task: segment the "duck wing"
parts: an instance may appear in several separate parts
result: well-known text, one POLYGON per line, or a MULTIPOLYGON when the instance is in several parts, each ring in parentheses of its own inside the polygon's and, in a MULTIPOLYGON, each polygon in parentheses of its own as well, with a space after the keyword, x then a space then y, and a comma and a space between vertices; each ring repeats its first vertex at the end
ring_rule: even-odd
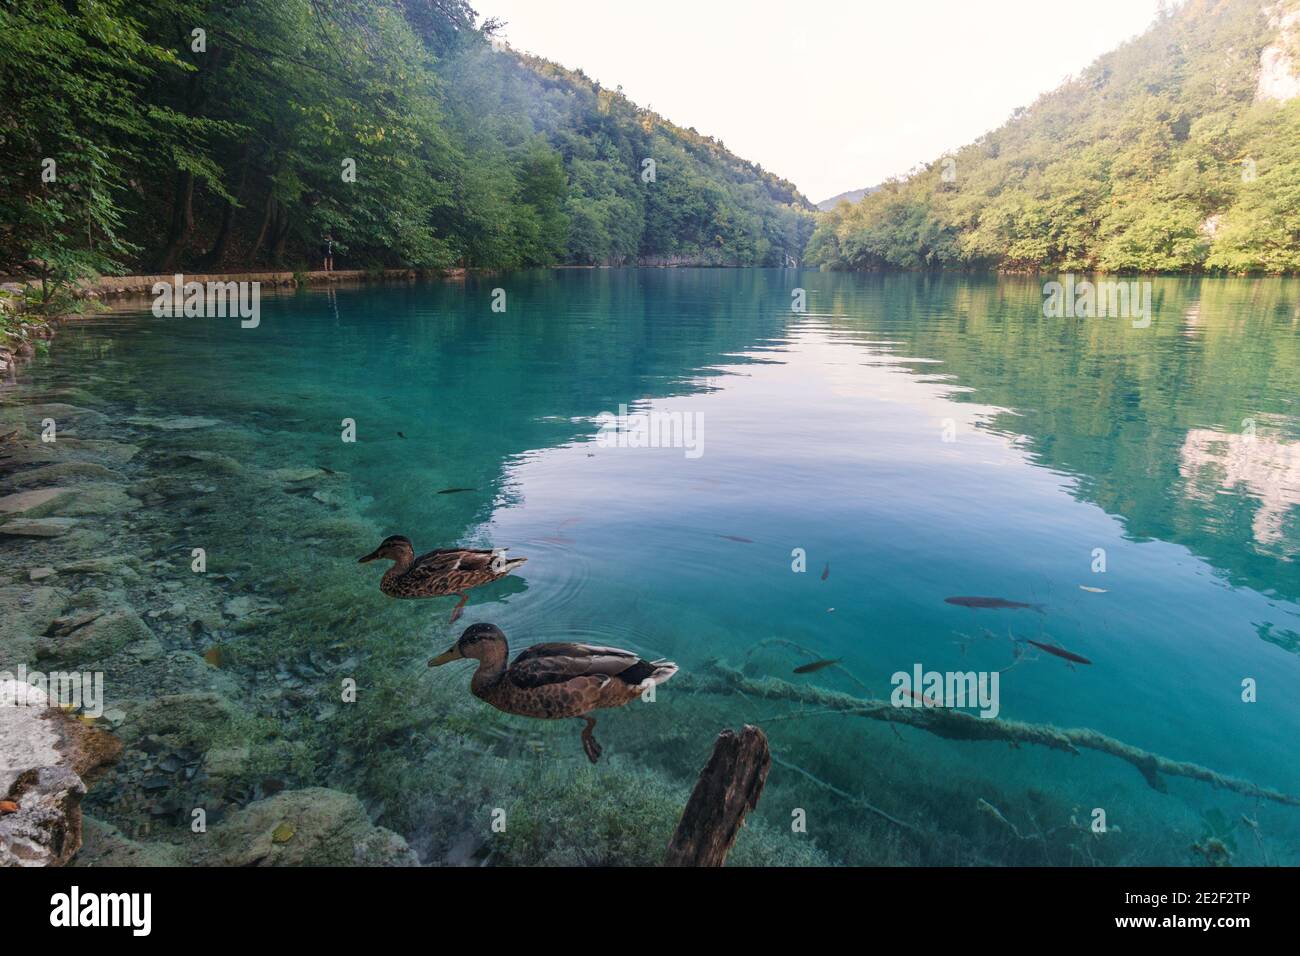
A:
MULTIPOLYGON (((548 643, 531 646, 519 654, 508 669, 507 675, 517 687, 528 688, 564 682, 579 677, 621 677, 626 680, 639 672, 639 665, 648 665, 637 654, 617 648, 571 643, 548 643)), ((627 682, 637 683, 639 679, 627 682)))
POLYGON ((467 573, 481 573, 490 571, 495 552, 488 550, 461 549, 442 549, 429 552, 416 558, 412 565, 402 577, 417 586, 422 582, 437 582, 456 572, 467 573))

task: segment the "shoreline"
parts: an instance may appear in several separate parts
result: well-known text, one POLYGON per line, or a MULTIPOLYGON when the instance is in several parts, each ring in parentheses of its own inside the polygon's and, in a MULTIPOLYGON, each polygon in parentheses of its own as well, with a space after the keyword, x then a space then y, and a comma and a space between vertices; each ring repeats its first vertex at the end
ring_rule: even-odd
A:
MULTIPOLYGON (((92 320, 96 313, 95 304, 110 301, 149 298, 156 283, 172 283, 177 275, 152 275, 104 276, 75 283, 73 287, 79 302, 85 306, 78 310, 50 316, 39 316, 28 327, 31 338, 0 332, 0 386, 12 383, 20 366, 27 363, 36 353, 36 342, 51 340, 63 322, 92 320)), ((463 279, 471 270, 457 267, 438 270, 407 269, 310 271, 277 271, 222 273, 180 273, 184 280, 203 283, 256 282, 279 289, 341 285, 357 285, 380 282, 408 282, 423 279, 463 279)), ((35 285, 33 281, 7 281, 0 284, 0 289, 15 295, 35 285)), ((15 316, 34 315, 17 308, 11 313, 15 316)))

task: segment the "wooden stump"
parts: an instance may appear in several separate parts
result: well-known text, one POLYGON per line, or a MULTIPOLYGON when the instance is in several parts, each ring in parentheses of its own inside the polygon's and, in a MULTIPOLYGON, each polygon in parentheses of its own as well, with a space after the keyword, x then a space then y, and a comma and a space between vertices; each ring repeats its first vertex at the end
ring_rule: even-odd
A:
POLYGON ((710 758, 700 775, 670 843, 665 866, 698 866, 719 867, 723 865, 747 813, 757 805, 772 762, 767 739, 762 730, 746 724, 739 736, 728 728, 719 734, 710 758))

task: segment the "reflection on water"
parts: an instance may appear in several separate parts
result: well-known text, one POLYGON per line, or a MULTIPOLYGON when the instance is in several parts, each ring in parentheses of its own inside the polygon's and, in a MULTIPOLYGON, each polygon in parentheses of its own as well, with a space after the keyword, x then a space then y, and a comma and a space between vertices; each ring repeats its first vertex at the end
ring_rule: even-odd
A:
POLYGON ((1256 499, 1260 504, 1251 524, 1256 544, 1282 549, 1282 557, 1293 558, 1300 536, 1286 534, 1285 525, 1292 508, 1300 504, 1300 442, 1283 440, 1254 434, 1225 434, 1209 429, 1190 429, 1187 434, 1180 456, 1180 473, 1188 481, 1187 495, 1206 499, 1217 493, 1243 494, 1256 499))
MULTIPOLYGON (((59 570, 51 603, 130 609, 157 639, 157 650, 98 645, 128 756, 88 797, 89 810, 142 842, 183 843, 187 806, 215 806, 236 827, 272 793, 321 786, 359 795, 371 820, 402 835, 425 862, 655 863, 718 729, 760 722, 780 758, 737 862, 1187 864, 1207 862, 1189 847, 1216 838, 1243 863, 1300 863, 1300 810, 1173 777, 1153 782, 1113 756, 964 740, 703 685, 711 660, 796 686, 887 697, 895 671, 1000 671, 1002 719, 1098 730, 1135 747, 1298 794, 1300 701, 1284 690, 1300 679, 1297 464, 1300 441, 1300 283, 1156 280, 1150 329, 1104 320, 1043 320, 1035 281, 774 271, 613 271, 526 272, 488 280, 267 297, 260 329, 121 313, 67 329, 0 411, 6 421, 65 415, 76 444, 0 458, 0 490, 67 483, 100 509, 57 538, 0 538, 10 588, 31 588, 27 569, 123 555, 135 576, 59 570), (601 716, 602 763, 588 766, 573 728, 499 714, 469 696, 465 669, 423 667, 466 623, 495 622, 517 649, 542 640, 581 639, 677 660, 683 671, 649 703, 601 716), (475 592, 454 633, 444 625, 453 600, 397 603, 379 594, 376 566, 355 564, 387 534, 406 534, 420 551, 446 545, 507 546, 530 561, 507 580, 475 592), (621 409, 700 424, 703 454, 599 442, 600 415, 621 409), (1043 606, 1043 612, 954 607, 950 595, 986 595, 1043 606), (1085 656, 1088 666, 1029 649, 1029 639, 1085 656), (196 542, 209 553, 209 574, 187 572, 196 542), (510 312, 490 312, 491 288, 507 285, 510 312), (30 473, 95 452, 95 466, 30 473), (503 836, 486 829, 497 806, 513 821, 503 836), (792 288, 807 289, 808 313, 790 314, 792 288), (357 703, 338 702, 342 679, 358 681, 357 703), (789 832, 792 808, 807 811, 808 833, 789 832), (840 666, 794 674, 812 658, 839 659, 840 666), (356 421, 358 442, 340 442, 341 420, 356 421), (1089 825, 1100 807, 1112 825, 1103 836, 1089 825), (1259 686, 1256 702, 1241 699, 1245 679, 1259 686)), ((34 637, 0 647, 0 666, 37 651, 34 637)))

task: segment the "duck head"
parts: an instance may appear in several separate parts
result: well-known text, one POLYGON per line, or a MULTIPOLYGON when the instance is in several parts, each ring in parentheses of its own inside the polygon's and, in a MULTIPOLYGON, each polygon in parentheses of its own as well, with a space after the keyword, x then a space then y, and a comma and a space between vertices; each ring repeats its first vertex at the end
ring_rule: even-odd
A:
POLYGON ((404 536, 394 535, 388 537, 372 552, 360 558, 358 563, 366 563, 378 559, 386 559, 401 563, 414 557, 412 542, 404 536))
POLYGON ((428 663, 428 667, 438 667, 455 660, 469 658, 490 663, 504 660, 508 652, 506 635, 497 626, 487 623, 477 623, 467 628, 455 644, 442 654, 430 659, 428 663))

